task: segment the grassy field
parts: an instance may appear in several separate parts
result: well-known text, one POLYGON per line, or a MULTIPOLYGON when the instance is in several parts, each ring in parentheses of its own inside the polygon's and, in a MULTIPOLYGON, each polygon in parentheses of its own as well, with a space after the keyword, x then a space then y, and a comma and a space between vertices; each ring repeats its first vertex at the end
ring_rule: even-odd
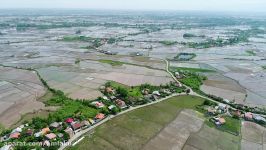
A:
POLYGON ((250 56, 256 56, 256 52, 255 52, 252 50, 247 50, 246 53, 250 56))
POLYGON ((3 132, 5 128, 4 127, 0 122, 0 134, 3 132))
MULTIPOLYGON (((233 134, 236 135, 240 134, 241 126, 241 121, 237 119, 231 117, 225 116, 227 117, 224 117, 226 121, 227 122, 223 125, 217 128, 218 129, 222 131, 228 132, 233 134)), ((214 123, 207 120, 206 119, 205 124, 209 126, 209 127, 216 128, 216 125, 214 123)))
POLYGON ((174 97, 160 103, 155 104, 144 108, 138 109, 120 116, 111 120, 104 124, 96 128, 94 134, 90 136, 86 136, 84 140, 74 147, 69 148, 73 150, 84 149, 106 149, 110 150, 115 149, 139 149, 161 130, 163 128, 169 123, 174 120, 181 110, 185 108, 196 109, 195 107, 203 103, 204 99, 198 97, 188 96, 181 96, 177 97, 174 97))
POLYGON ((124 63, 123 62, 110 60, 101 59, 100 61, 99 59, 99 62, 109 64, 113 66, 122 66, 124 63))
POLYGON ((141 97, 143 96, 139 87, 137 86, 133 87, 133 88, 129 86, 122 84, 112 81, 110 81, 111 86, 115 88, 121 87, 127 90, 129 95, 129 96, 136 97, 141 97))
POLYGON ((225 117, 226 122, 225 125, 221 126, 221 128, 222 130, 238 134, 240 133, 241 127, 240 122, 241 124, 240 120, 229 117, 225 117))
POLYGON ((36 118, 37 117, 41 118, 46 119, 50 112, 45 110, 40 110, 40 111, 32 113, 28 113, 21 116, 21 119, 10 127, 11 128, 15 128, 21 125, 25 122, 31 122, 32 118, 36 118))
POLYGON ((178 71, 187 71, 195 73, 202 72, 216 72, 213 70, 198 68, 193 68, 179 67, 170 67, 170 70, 175 72, 178 71))
POLYGON ((206 150, 239 150, 240 148, 240 136, 236 136, 229 133, 218 130, 217 130, 206 125, 204 125, 200 131, 194 134, 191 134, 191 135, 187 141, 185 146, 184 149, 189 149, 189 147, 195 147, 199 149, 206 150))

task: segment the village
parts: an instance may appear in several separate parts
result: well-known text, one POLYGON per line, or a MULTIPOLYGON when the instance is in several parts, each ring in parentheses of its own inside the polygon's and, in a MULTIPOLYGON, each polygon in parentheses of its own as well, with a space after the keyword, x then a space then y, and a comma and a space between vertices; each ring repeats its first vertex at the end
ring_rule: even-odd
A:
MULTIPOLYGON (((2 133, 1 139, 1 143, 16 142, 38 142, 41 144, 37 146, 49 149, 58 148, 61 146, 60 144, 55 146, 52 143, 58 142, 62 144, 68 142, 74 135, 99 123, 105 119, 110 115, 116 115, 132 107, 133 108, 140 105, 155 102, 161 99, 176 93, 185 94, 189 94, 189 90, 181 84, 172 82, 164 86, 162 85, 158 87, 147 84, 142 85, 138 87, 125 87, 119 83, 109 82, 99 88, 99 90, 105 95, 93 101, 89 102, 89 106, 94 108, 100 110, 94 118, 76 118, 71 116, 60 121, 51 123, 47 126, 41 128, 37 120, 24 124, 23 124, 16 128, 2 133)), ((248 112, 232 109, 229 105, 221 103, 216 103, 206 100, 205 101, 202 106, 198 106, 198 111, 203 113, 209 123, 213 124, 218 129, 237 135, 239 134, 239 130, 230 129, 230 127, 223 129, 223 126, 230 125, 231 118, 252 121, 265 126, 266 121, 265 118, 259 115, 248 112)), ((9 150, 13 148, 13 145, 4 145, 0 150, 9 150)), ((24 145, 24 148, 29 146, 24 145)))
POLYGON ((265 19, 255 15, 251 17, 244 15, 242 17, 229 14, 210 14, 162 12, 131 12, 55 10, 51 11, 27 11, 1 10, 0 25, 0 150, 51 149, 74 149, 152 149, 156 150, 167 149, 204 149, 238 150, 263 149, 266 143, 265 139, 266 131, 266 83, 266 63, 265 58, 266 36, 265 19))
MULTIPOLYGON (((36 147, 42 147, 50 149, 54 148, 57 149, 62 145, 55 145, 51 144, 58 142, 62 144, 68 142, 73 136, 79 132, 88 128, 100 122, 105 119, 110 115, 115 115, 122 111, 127 110, 128 108, 160 100, 160 99, 178 92, 179 93, 184 93, 186 90, 181 84, 171 83, 167 85, 159 87, 146 84, 139 87, 133 87, 133 90, 137 93, 131 94, 131 100, 125 99, 128 98, 128 89, 119 84, 113 82, 109 82, 104 85, 100 87, 100 91, 105 95, 103 97, 99 97, 97 100, 89 102, 90 107, 96 108, 101 111, 93 118, 85 118, 82 121, 80 118, 70 117, 63 120, 57 122, 53 122, 47 126, 40 128, 42 120, 34 120, 31 122, 23 124, 18 127, 14 129, 3 132, 1 138, 1 143, 20 142, 37 142, 41 143, 36 147), (140 98, 138 94, 144 95, 140 98)), ((13 148, 13 145, 9 145, 3 144, 1 150, 8 150, 13 148)), ((26 145, 27 144, 23 146, 34 148, 26 145)))

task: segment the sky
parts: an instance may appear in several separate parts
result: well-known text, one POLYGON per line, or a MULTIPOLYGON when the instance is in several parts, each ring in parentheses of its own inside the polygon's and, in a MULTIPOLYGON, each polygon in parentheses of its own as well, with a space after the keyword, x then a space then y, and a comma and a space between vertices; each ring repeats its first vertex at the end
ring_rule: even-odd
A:
POLYGON ((194 10, 205 11, 226 11, 243 12, 241 11, 248 12, 266 12, 266 0, 0 0, 0 8, 69 8, 74 9, 78 8, 89 9, 100 9, 123 10, 189 10, 196 11, 194 10))

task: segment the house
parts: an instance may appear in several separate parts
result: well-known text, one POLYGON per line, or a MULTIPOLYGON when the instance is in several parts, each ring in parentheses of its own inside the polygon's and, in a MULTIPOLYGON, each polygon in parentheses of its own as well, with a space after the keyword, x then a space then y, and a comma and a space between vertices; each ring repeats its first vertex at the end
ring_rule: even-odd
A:
POLYGON ((179 72, 175 72, 175 77, 178 79, 182 78, 181 77, 179 72))
POLYGON ((52 133, 50 133, 44 136, 49 140, 55 139, 57 137, 56 134, 52 133))
POLYGON ((220 116, 219 121, 222 125, 226 123, 225 119, 221 117, 220 116))
POLYGON ((74 132, 72 128, 69 127, 65 129, 64 132, 66 132, 69 136, 71 139, 74 135, 74 132))
POLYGON ((114 95, 115 94, 115 90, 111 87, 106 87, 105 92, 109 94, 114 95))
POLYGON ((57 129, 61 127, 61 124, 57 122, 54 122, 50 124, 49 127, 55 129, 57 129))
POLYGON ((219 109, 224 112, 226 112, 227 106, 226 104, 220 103, 218 105, 218 109, 219 109))
POLYGON ((105 96, 101 97, 105 100, 109 100, 107 96, 105 96))
POLYGON ((96 122, 92 119, 90 118, 87 120, 89 121, 91 125, 92 125, 96 122))
POLYGON ((113 105, 111 105, 107 107, 109 108, 107 109, 111 110, 115 108, 117 106, 113 105))
POLYGON ((64 121, 69 124, 70 124, 74 122, 74 119, 72 118, 68 118, 64 121))
POLYGON ((93 105, 97 108, 103 108, 105 105, 101 102, 95 101, 91 103, 93 105))
POLYGON ((105 118, 105 115, 101 113, 100 113, 96 115, 95 118, 97 120, 101 120, 105 118))
POLYGON ((161 94, 160 95, 159 91, 154 91, 153 90, 152 95, 160 96, 161 94))
POLYGON ((100 86, 99 90, 100 88, 100 91, 104 92, 105 90, 105 86, 100 86))
POLYGON ((9 137, 11 139, 18 139, 20 137, 20 133, 18 132, 13 132, 15 133, 11 133, 9 137))
POLYGON ((34 137, 38 137, 42 136, 42 132, 41 131, 36 133, 35 132, 34 137))
POLYGON ((225 124, 226 121, 225 120, 223 117, 215 117, 214 120, 215 120, 215 124, 218 126, 225 124))
POLYGON ((174 85, 177 87, 182 87, 182 84, 179 82, 178 82, 174 85))
POLYGON ((144 95, 144 98, 149 101, 153 101, 154 99, 153 100, 153 95, 151 94, 147 94, 149 95, 144 95))
POLYGON ((11 145, 4 145, 4 146, 0 148, 0 150, 14 150, 13 146, 11 145))
POLYGON ((173 93, 168 89, 161 89, 160 92, 164 93, 169 95, 173 93))
POLYGON ((26 132, 26 135, 31 136, 32 136, 34 131, 32 129, 28 129, 26 132))
POLYGON ((254 113, 253 117, 255 121, 260 122, 264 122, 265 124, 266 120, 264 117, 263 117, 259 115, 255 115, 254 113))
POLYGON ((12 130, 11 134, 12 133, 17 132, 21 133, 22 132, 22 128, 20 127, 15 128, 17 129, 12 130))
POLYGON ((247 112, 244 114, 244 118, 247 120, 253 120, 253 114, 251 112, 247 112))
POLYGON ((241 113, 240 110, 236 110, 232 112, 232 115, 236 117, 241 117, 241 113))
POLYGON ((64 134, 60 133, 59 134, 58 132, 57 137, 62 138, 64 137, 64 134))
POLYGON ((150 91, 149 89, 143 89, 142 92, 143 95, 148 95, 150 91))
POLYGON ((127 108, 127 106, 125 102, 123 100, 117 99, 115 102, 117 106, 121 109, 127 108))
POLYGON ((73 131, 79 130, 82 126, 81 123, 77 122, 72 124, 71 125, 71 129, 72 127, 73 131))
POLYGON ((85 120, 83 121, 81 121, 81 125, 82 127, 86 127, 90 126, 90 122, 85 120))
POLYGON ((42 135, 45 135, 49 133, 50 131, 51 130, 47 127, 48 128, 43 128, 41 131, 42 135))
POLYGON ((115 100, 117 98, 114 96, 110 96, 111 101, 112 100, 115 100))
POLYGON ((231 103, 231 101, 227 99, 223 99, 224 102, 227 103, 231 103))
POLYGON ((215 115, 216 113, 216 109, 209 107, 207 110, 208 115, 215 115))

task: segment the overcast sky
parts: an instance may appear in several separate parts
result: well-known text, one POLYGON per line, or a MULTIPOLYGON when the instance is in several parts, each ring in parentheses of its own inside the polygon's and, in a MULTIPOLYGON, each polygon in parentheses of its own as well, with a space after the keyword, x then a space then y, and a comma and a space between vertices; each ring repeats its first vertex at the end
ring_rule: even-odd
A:
POLYGON ((214 11, 244 11, 253 12, 266 11, 266 0, 0 0, 0 8, 76 8, 99 9, 116 9, 151 10, 193 10, 214 11))

